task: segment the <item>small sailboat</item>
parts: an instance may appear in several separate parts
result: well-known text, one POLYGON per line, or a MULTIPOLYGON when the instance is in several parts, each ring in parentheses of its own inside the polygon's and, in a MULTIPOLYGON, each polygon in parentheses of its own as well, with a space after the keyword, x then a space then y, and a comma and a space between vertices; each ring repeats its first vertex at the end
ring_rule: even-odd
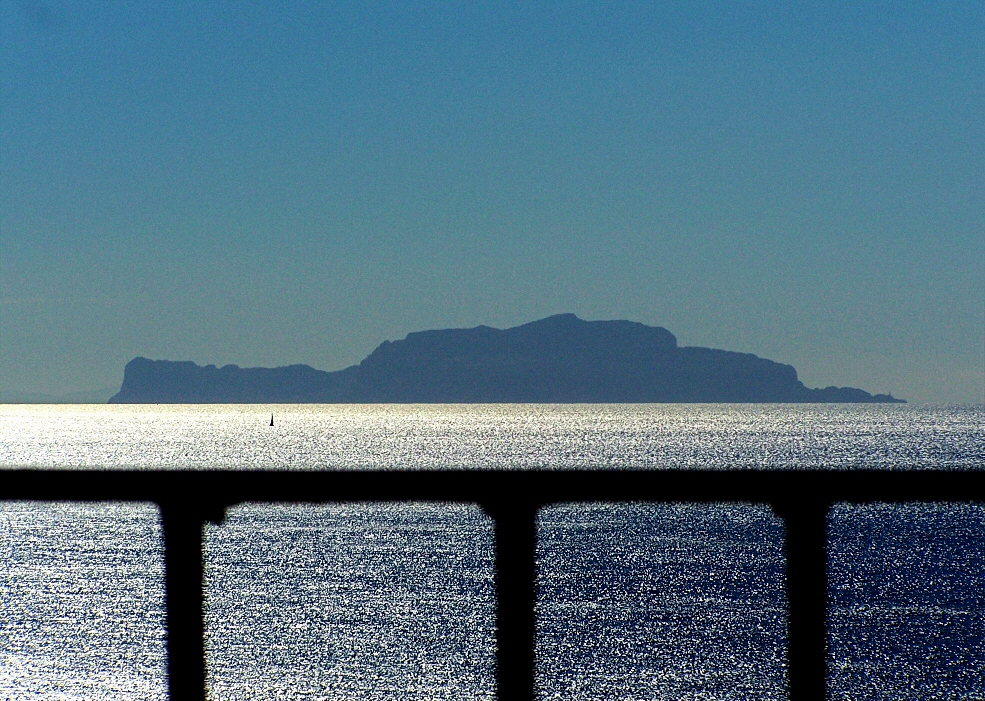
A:
POLYGON ((268 425, 272 426, 274 425, 273 414, 271 414, 270 424, 268 425))

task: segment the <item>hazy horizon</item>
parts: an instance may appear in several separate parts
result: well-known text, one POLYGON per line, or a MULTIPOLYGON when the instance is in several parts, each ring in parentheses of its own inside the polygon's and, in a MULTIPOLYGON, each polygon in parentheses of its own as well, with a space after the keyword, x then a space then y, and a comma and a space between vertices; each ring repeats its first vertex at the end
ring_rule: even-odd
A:
POLYGON ((380 344, 420 330, 488 325, 503 329, 566 311, 588 320, 625 319, 668 328, 682 344, 746 352, 794 366, 807 387, 850 386, 920 402, 985 402, 985 119, 985 19, 978 3, 822 4, 661 5, 573 3, 400 5, 387 3, 227 4, 0 0, 0 393, 59 396, 120 385, 124 364, 135 356, 247 367, 296 364, 334 371, 358 362, 380 344))

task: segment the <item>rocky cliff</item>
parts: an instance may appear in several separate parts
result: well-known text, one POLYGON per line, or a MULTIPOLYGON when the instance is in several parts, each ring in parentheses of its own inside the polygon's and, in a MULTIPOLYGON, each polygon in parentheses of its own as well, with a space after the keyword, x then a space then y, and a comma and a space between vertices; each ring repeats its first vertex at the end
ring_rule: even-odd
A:
POLYGON ((743 353, 699 347, 679 347, 673 334, 665 329, 627 321, 584 321, 571 314, 562 314, 505 330, 483 327, 416 332, 399 341, 382 343, 358 365, 334 372, 319 371, 304 364, 275 368, 244 368, 136 358, 126 365, 121 391, 111 398, 110 403, 283 403, 402 402, 406 403, 525 402, 900 402, 889 395, 872 395, 860 389, 831 387, 813 390, 802 385, 794 367, 743 353))

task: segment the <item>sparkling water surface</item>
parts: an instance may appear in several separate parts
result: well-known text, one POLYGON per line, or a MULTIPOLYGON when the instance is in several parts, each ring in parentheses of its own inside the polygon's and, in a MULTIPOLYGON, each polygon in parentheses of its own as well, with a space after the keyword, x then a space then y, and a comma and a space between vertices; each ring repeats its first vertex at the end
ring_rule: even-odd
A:
MULTIPOLYGON (((772 468, 852 467, 981 469, 985 463, 982 407, 814 405, 90 406, 0 406, 0 467, 383 469, 458 467, 485 469, 641 467, 772 468)), ((232 508, 223 524, 205 530, 209 683, 213 699, 495 699, 495 642, 492 522, 477 506, 462 504, 246 505, 232 508)), ((538 694, 541 699, 786 699, 783 526, 766 505, 565 504, 544 508, 538 518, 538 694)), ((162 557, 158 511, 153 504, 29 504, 0 502, 0 699, 166 699, 162 557)), ((984 699, 985 662, 985 504, 835 506, 829 517, 829 683, 832 699, 984 699)))
POLYGON ((985 453, 985 410, 982 406, 673 404, 627 405, 466 405, 66 405, 0 405, 0 466, 150 468, 408 469, 461 467, 478 469, 567 468, 741 468, 880 467, 900 469, 981 467, 985 453))

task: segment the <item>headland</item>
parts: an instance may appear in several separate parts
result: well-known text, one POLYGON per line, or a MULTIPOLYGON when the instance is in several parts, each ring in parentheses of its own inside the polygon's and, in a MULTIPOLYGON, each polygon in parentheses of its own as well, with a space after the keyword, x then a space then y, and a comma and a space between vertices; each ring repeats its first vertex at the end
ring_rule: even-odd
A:
POLYGON ((135 358, 126 365, 121 389, 109 403, 488 403, 821 402, 904 402, 891 396, 849 387, 808 388, 799 380, 794 367, 746 353, 699 347, 679 347, 675 336, 667 329, 629 321, 585 321, 572 314, 560 314, 509 329, 484 327, 416 332, 399 341, 385 341, 360 363, 332 373, 303 365, 267 368, 201 366, 191 362, 135 358))

